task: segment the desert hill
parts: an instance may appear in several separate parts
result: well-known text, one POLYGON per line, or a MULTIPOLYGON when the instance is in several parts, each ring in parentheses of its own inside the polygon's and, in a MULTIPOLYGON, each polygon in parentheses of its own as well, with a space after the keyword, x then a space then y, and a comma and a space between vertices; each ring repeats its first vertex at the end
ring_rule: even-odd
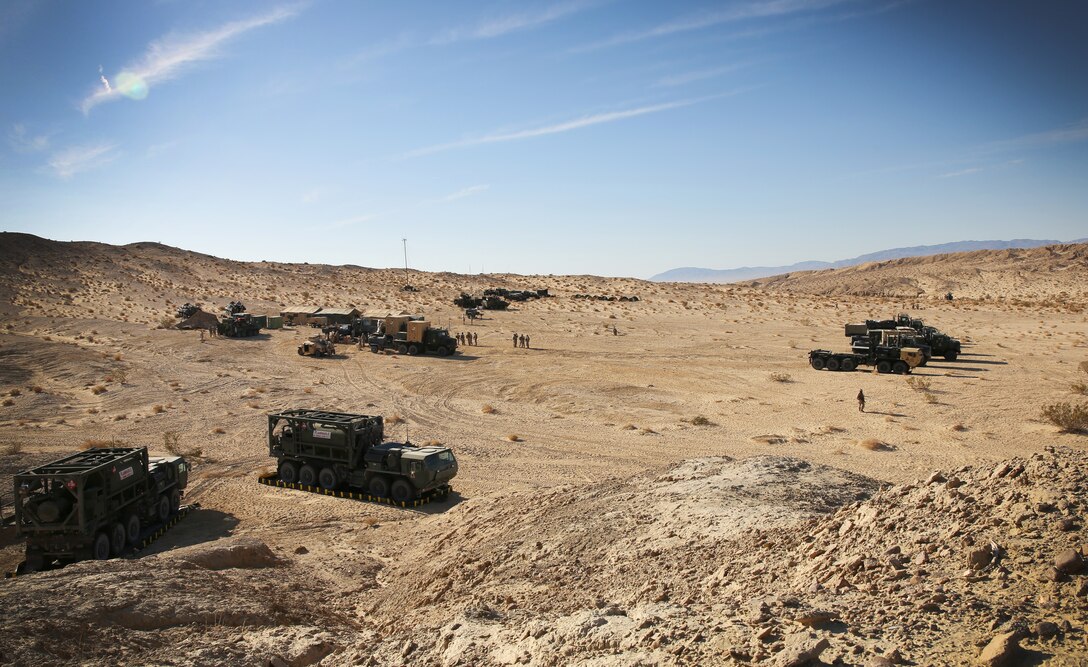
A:
POLYGON ((988 250, 897 259, 842 268, 785 274, 751 281, 750 286, 770 291, 832 296, 847 294, 907 298, 934 298, 949 292, 964 298, 1040 304, 1057 300, 1082 304, 1088 301, 1088 244, 1080 243, 1027 249, 988 250))
MULTIPOLYGON (((410 272, 416 292, 402 292, 403 270, 224 260, 155 244, 58 243, 26 235, 3 234, 0 254, 0 515, 11 515, 11 474, 86 446, 147 446, 152 454, 183 453, 195 465, 184 502, 201 504, 150 548, 131 557, 78 564, 0 582, 0 664, 487 665, 632 665, 799 664, 818 647, 824 664, 970 664, 992 640, 1020 641, 1033 664, 1082 665, 1088 629, 1083 574, 1072 571, 1085 538, 1086 436, 1043 419, 1043 405, 1084 403, 1088 346, 1082 247, 1064 246, 1000 255, 952 255, 843 274, 834 293, 792 292, 790 279, 760 286, 673 284, 588 276, 469 276, 410 272), (258 485, 255 477, 270 470, 266 413, 301 406, 385 416, 389 438, 446 444, 461 465, 450 499, 413 511, 258 485), (214 312, 238 298, 259 314, 286 305, 353 306, 376 313, 409 311, 480 337, 453 357, 381 355, 341 344, 333 358, 301 358, 295 350, 314 330, 290 327, 243 339, 210 338, 166 327, 180 303, 200 302, 214 312), (817 372, 808 366, 809 349, 846 349, 842 324, 908 311, 964 340, 957 362, 933 361, 910 376, 817 372), (465 323, 451 298, 492 286, 550 289, 554 295, 465 323), (871 285, 890 270, 935 287, 922 298, 889 296, 871 285), (965 276, 951 303, 936 280, 948 271, 965 276), (976 297, 966 284, 972 265, 982 273, 976 297), (574 297, 639 295, 635 303, 574 297), (512 346, 516 333, 531 334, 530 350, 512 346), (869 398, 865 413, 853 401, 860 388, 869 398)), ((9 527, 0 529, 0 570, 10 571, 22 560, 22 543, 9 527)))

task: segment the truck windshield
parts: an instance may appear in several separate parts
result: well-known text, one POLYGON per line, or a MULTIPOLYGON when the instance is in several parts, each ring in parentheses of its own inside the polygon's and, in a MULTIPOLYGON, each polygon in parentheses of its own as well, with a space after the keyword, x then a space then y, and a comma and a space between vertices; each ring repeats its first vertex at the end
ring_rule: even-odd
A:
POLYGON ((426 466, 433 469, 444 468, 453 462, 453 455, 449 450, 437 453, 426 456, 425 460, 426 466))

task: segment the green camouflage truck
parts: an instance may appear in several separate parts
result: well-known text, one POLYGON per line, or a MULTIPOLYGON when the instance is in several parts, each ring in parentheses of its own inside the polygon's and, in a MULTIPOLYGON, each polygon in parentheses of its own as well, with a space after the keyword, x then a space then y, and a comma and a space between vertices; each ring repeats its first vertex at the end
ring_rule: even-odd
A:
POLYGON ((457 462, 450 448, 435 446, 416 446, 410 443, 384 442, 383 417, 305 409, 293 409, 268 415, 269 454, 277 459, 278 474, 280 481, 333 490, 348 487, 365 491, 371 495, 405 502, 427 495, 445 496, 450 490, 449 482, 457 474, 457 462))
POLYGON ((182 457, 149 457, 147 448, 92 448, 14 475, 14 501, 17 532, 26 538, 25 571, 37 571, 58 561, 63 563, 92 557, 101 560, 120 555, 130 546, 136 546, 147 529, 163 525, 179 510, 183 489, 187 486, 189 465, 182 457))

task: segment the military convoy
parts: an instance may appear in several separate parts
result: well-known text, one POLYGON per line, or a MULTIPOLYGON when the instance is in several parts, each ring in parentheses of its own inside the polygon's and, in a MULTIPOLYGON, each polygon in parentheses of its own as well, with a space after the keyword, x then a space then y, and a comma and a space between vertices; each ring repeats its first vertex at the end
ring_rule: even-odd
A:
POLYGON ((391 316, 385 318, 377 332, 369 336, 368 343, 372 352, 377 353, 391 348, 401 354, 417 355, 423 353, 433 353, 443 357, 457 353, 457 340, 450 335, 447 329, 433 327, 425 320, 408 316, 391 316))
POLYGON ((932 356, 939 356, 948 361, 956 361, 962 350, 961 341, 943 333, 934 326, 926 326, 922 320, 917 318, 911 318, 907 313, 901 313, 893 320, 867 320, 866 325, 868 329, 888 330, 893 329, 911 329, 918 333, 924 344, 930 347, 932 356))
POLYGON ((881 347, 897 347, 916 348, 922 353, 922 359, 918 366, 925 366, 932 356, 932 349, 914 329, 901 327, 894 329, 870 329, 867 324, 846 324, 845 329, 845 335, 851 338, 851 348, 854 353, 865 354, 874 341, 881 347))
POLYGON ((293 409, 268 415, 269 455, 276 458, 279 479, 288 484, 297 483, 332 490, 348 487, 363 490, 371 495, 404 503, 428 495, 444 496, 450 492, 449 482, 457 473, 457 462, 450 448, 438 446, 416 446, 410 443, 384 442, 383 417, 303 409, 293 409))
POLYGON ((851 353, 836 353, 826 350, 812 350, 809 355, 810 365, 817 370, 852 371, 861 366, 871 366, 881 373, 910 373, 913 368, 926 365, 933 356, 943 356, 946 360, 954 361, 962 350, 960 342, 906 313, 899 313, 895 319, 881 320, 867 320, 862 324, 845 324, 845 335, 851 338, 851 353))
POLYGON ((139 543, 147 529, 162 526, 179 510, 183 489, 187 486, 189 465, 183 457, 149 457, 146 448, 92 448, 14 475, 15 524, 18 534, 26 537, 26 559, 22 569, 27 572, 45 569, 58 561, 62 563, 91 558, 101 560, 118 556, 139 543))

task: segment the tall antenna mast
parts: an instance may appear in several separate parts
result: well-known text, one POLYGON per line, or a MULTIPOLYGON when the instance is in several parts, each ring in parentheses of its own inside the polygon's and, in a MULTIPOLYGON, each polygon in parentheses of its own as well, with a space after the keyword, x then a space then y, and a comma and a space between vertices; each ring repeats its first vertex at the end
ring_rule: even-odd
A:
POLYGON ((402 241, 404 250, 405 272, 405 287, 409 286, 408 273, 408 266, 406 248, 406 243, 407 239, 402 237, 402 241))

